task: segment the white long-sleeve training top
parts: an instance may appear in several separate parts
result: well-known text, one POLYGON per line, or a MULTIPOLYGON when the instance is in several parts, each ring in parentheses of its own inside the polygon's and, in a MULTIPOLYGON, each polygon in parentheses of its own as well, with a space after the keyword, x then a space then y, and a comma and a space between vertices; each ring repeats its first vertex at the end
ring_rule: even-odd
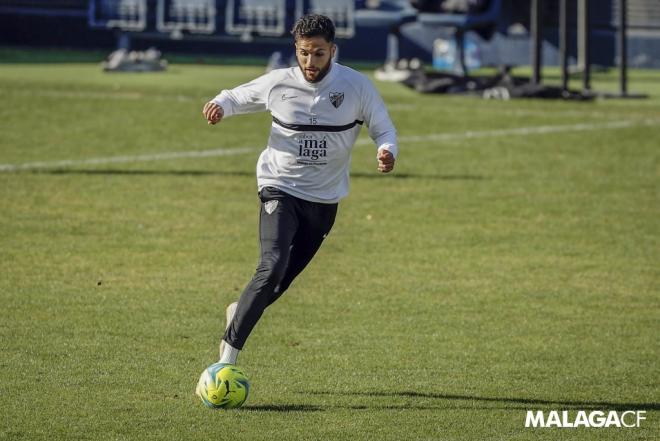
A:
POLYGON ((316 84, 306 81, 299 67, 274 70, 250 82, 229 90, 224 90, 211 101, 223 107, 225 118, 234 115, 269 110, 272 116, 272 124, 267 147, 260 155, 257 165, 257 187, 273 186, 304 200, 325 203, 336 203, 348 194, 351 152, 363 123, 367 125, 370 137, 374 140, 379 150, 386 149, 396 157, 397 153, 396 131, 381 97, 369 79, 361 73, 334 62, 326 77, 316 84))

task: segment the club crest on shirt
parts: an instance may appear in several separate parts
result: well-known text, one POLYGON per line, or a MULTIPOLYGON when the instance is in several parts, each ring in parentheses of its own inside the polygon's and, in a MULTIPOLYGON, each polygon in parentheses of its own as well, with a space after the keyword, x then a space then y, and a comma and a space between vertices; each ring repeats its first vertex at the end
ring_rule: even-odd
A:
POLYGON ((278 200, 271 200, 264 203, 264 208, 267 214, 272 214, 276 209, 278 205, 278 200))
POLYGON ((330 92, 329 95, 330 101, 335 108, 338 108, 343 103, 344 97, 344 93, 342 92, 330 92))

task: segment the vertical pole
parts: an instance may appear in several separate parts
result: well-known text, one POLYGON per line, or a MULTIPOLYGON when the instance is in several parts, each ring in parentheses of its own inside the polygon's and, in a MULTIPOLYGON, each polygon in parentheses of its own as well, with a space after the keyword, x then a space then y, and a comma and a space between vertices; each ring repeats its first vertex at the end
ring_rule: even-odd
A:
POLYGON ((560 52, 561 74, 562 91, 567 93, 569 85, 568 64, 568 23, 567 0, 560 0, 560 36, 559 34, 560 42, 560 52))
POLYGON ((579 0, 578 5, 579 46, 580 61, 579 65, 582 70, 583 92, 588 92, 590 89, 590 44, 589 40, 590 32, 590 23, 589 0, 579 0))
POLYGON ((627 95, 627 0, 620 0, 619 3, 620 8, 619 21, 619 30, 618 34, 620 53, 620 93, 623 97, 627 95))
POLYGON ((467 76, 468 72, 466 64, 465 41, 465 32, 461 29, 457 29, 455 35, 455 39, 458 52, 457 51, 458 59, 459 63, 458 70, 462 76, 467 76))
POLYGON ((387 53, 386 58, 386 63, 391 62, 395 65, 399 58, 399 42, 397 33, 399 29, 392 31, 391 30, 387 37, 387 44, 386 49, 387 53))
POLYGON ((122 30, 118 31, 117 40, 117 49, 124 49, 128 52, 131 48, 131 36, 129 32, 121 31, 122 30))
POLYGON ((532 83, 537 85, 541 83, 541 69, 542 63, 541 59, 542 55, 542 0, 532 0, 530 22, 532 38, 532 83))

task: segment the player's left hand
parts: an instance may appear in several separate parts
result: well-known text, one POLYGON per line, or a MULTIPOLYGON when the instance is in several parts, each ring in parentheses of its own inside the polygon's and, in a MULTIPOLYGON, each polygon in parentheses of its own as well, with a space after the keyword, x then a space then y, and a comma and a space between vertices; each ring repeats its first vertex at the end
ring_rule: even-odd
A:
POLYGON ((377 159, 378 161, 378 170, 383 173, 387 173, 393 170, 395 161, 394 155, 390 152, 383 149, 378 151, 377 159))

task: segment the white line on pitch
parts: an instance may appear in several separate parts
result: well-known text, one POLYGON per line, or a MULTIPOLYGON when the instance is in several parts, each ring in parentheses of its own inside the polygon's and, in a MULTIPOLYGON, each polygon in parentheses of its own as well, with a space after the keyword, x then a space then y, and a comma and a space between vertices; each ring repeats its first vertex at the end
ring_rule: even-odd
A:
POLYGON ((170 152, 164 153, 150 154, 119 156, 78 160, 43 161, 20 164, 0 164, 0 172, 27 170, 37 169, 58 168, 83 165, 97 165, 121 163, 148 162, 183 158, 198 158, 222 156, 231 156, 250 153, 259 149, 255 147, 241 147, 243 148, 223 149, 218 149, 198 151, 170 152))
POLYGON ((203 103, 203 100, 197 97, 179 94, 175 95, 169 95, 159 94, 155 95, 146 93, 129 91, 117 91, 107 92, 87 91, 81 90, 75 91, 68 91, 52 90, 48 91, 42 90, 11 90, 10 92, 14 95, 38 97, 39 98, 51 98, 74 99, 78 98, 93 99, 131 100, 143 100, 147 99, 159 101, 198 101, 203 103))
MULTIPOLYGON (((659 125, 660 121, 654 120, 643 120, 641 121, 614 121, 603 123, 593 123, 526 127, 454 133, 435 133, 423 135, 411 135, 398 137, 401 144, 434 141, 446 141, 467 139, 555 133, 620 129, 643 125, 659 125)), ((238 148, 173 152, 95 158, 76 160, 42 161, 19 164, 0 164, 0 172, 70 167, 84 165, 97 165, 123 163, 146 162, 186 158, 196 158, 226 156, 231 156, 252 153, 260 150, 264 147, 242 147, 238 148)), ((360 145, 371 144, 371 139, 361 138, 355 143, 360 145)))
MULTIPOLYGON (((580 124, 525 127, 478 131, 469 131, 457 133, 436 133, 421 135, 411 135, 398 137, 401 143, 409 143, 429 141, 443 141, 458 140, 474 138, 482 138, 499 137, 517 135, 527 135, 570 132, 574 132, 600 130, 606 130, 628 128, 641 125, 655 125, 660 124, 660 121, 651 120, 635 121, 615 121, 600 123, 586 123, 580 124)), ((364 139, 359 139, 358 144, 368 144, 372 140, 364 139)))

